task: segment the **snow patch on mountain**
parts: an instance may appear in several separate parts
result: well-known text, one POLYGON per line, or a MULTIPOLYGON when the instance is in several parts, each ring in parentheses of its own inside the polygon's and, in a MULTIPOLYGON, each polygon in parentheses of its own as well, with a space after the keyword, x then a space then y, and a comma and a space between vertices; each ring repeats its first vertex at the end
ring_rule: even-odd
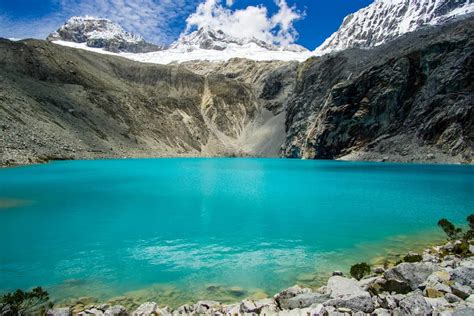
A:
POLYGON ((240 46, 244 47, 253 44, 261 48, 272 51, 284 51, 303 52, 307 52, 308 50, 302 46, 296 44, 284 45, 277 45, 260 40, 254 37, 247 38, 245 37, 241 38, 232 36, 223 32, 222 30, 215 30, 207 26, 200 29, 189 34, 182 34, 177 41, 170 46, 170 49, 175 50, 187 51, 187 52, 201 49, 210 50, 216 50, 223 51, 230 47, 236 48, 236 47, 240 46))
POLYGON ((281 50, 277 51, 265 49, 253 43, 242 45, 231 44, 224 50, 217 50, 197 49, 189 51, 185 51, 178 49, 169 49, 160 51, 145 53, 115 53, 98 48, 89 47, 84 43, 78 43, 63 41, 54 41, 53 43, 65 46, 92 51, 98 53, 119 56, 140 62, 159 64, 166 64, 179 63, 198 60, 216 62, 223 61, 227 61, 233 58, 241 58, 260 61, 269 61, 273 60, 290 61, 299 61, 301 62, 316 54, 310 51, 302 52, 297 52, 286 50, 281 50))
POLYGON ((342 50, 350 48, 368 48, 380 45, 385 43, 408 32, 412 32, 424 26, 441 24, 464 15, 471 15, 474 11, 474 0, 376 0, 374 3, 346 17, 338 31, 329 37, 321 46, 317 48, 317 52, 324 53, 342 50))
MULTIPOLYGON (((254 60, 263 60, 303 61, 315 54, 302 46, 294 44, 280 46, 253 38, 239 38, 231 36, 219 30, 214 30, 208 27, 204 27, 189 34, 183 35, 167 49, 145 53, 134 53, 122 52, 116 54, 136 61, 161 64, 178 63, 196 60, 219 61, 226 61, 232 58, 244 58, 254 60)), ((83 43, 60 40, 53 43, 71 47, 85 49, 100 53, 112 53, 83 43)))
POLYGON ((146 42, 142 36, 125 31, 119 24, 108 19, 87 16, 83 17, 72 17, 62 26, 56 31, 52 33, 48 36, 47 40, 80 43, 84 43, 89 47, 98 48, 102 48, 108 51, 117 52, 146 52, 158 50, 161 48, 146 42))

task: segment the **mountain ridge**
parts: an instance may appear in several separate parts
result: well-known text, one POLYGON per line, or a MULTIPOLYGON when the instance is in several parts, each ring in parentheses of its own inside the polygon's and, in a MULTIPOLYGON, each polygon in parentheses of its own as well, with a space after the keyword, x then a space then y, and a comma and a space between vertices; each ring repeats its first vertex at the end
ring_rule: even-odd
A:
POLYGON ((277 45, 257 39, 253 37, 247 38, 239 38, 231 36, 220 30, 213 29, 207 26, 208 27, 202 27, 195 31, 188 34, 182 34, 174 43, 170 45, 170 49, 179 49, 187 51, 191 51, 196 49, 217 50, 225 50, 230 45, 242 46, 247 45, 254 44, 262 48, 272 51, 280 51, 305 52, 309 51, 305 47, 296 44, 286 45, 277 45))
POLYGON ((352 48, 371 48, 385 43, 407 33, 415 31, 423 26, 432 25, 438 25, 459 17, 471 15, 474 13, 474 2, 470 0, 377 0, 368 6, 346 17, 338 30, 323 42, 316 50, 317 52, 324 53, 352 48))
POLYGON ((371 50, 352 49, 309 59, 303 63, 272 61, 265 62, 237 59, 217 63, 201 61, 172 65, 160 65, 134 62, 127 59, 58 46, 42 41, 0 41, 0 130, 0 160, 2 164, 20 164, 56 159, 181 156, 249 156, 260 157, 277 156, 294 158, 450 162, 472 162, 474 152, 472 95, 473 57, 474 17, 414 32, 371 50))
POLYGON ((146 42, 142 36, 124 30, 122 26, 108 19, 88 16, 81 17, 72 17, 62 25, 59 29, 52 33, 47 38, 48 41, 65 41, 79 43, 85 43, 88 47, 97 48, 101 48, 107 51, 114 52, 144 53, 163 49, 163 47, 146 42))

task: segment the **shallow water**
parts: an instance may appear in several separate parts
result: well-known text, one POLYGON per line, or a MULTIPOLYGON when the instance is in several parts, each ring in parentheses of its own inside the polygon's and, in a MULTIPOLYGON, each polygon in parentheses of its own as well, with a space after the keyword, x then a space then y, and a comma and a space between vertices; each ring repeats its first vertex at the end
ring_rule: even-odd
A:
POLYGON ((126 295, 142 300, 151 299, 173 305, 206 297, 228 301, 245 296, 272 294, 297 282, 317 286, 319 276, 335 269, 347 270, 353 262, 372 260, 415 247, 420 247, 442 237, 436 226, 437 220, 443 217, 462 224, 466 216, 474 211, 474 167, 457 165, 430 165, 260 159, 132 159, 126 160, 70 161, 0 170, 0 201, 6 201, 0 209, 0 291, 43 285, 57 298, 92 296, 105 300, 115 296, 126 295))

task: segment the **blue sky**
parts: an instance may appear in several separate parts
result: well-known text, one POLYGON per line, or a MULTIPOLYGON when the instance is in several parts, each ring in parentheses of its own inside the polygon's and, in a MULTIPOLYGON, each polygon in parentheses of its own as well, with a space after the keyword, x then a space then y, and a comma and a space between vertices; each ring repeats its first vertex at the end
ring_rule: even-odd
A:
POLYGON ((64 23, 69 17, 77 15, 89 15, 109 18, 119 23, 127 30, 141 34, 149 41, 157 43, 169 43, 176 39, 186 27, 190 29, 206 24, 221 26, 230 33, 242 35, 247 31, 250 35, 279 42, 295 42, 313 50, 338 28, 345 16, 373 2, 373 0, 134 0, 0 0, 0 37, 15 38, 23 38, 28 37, 43 38, 64 23))

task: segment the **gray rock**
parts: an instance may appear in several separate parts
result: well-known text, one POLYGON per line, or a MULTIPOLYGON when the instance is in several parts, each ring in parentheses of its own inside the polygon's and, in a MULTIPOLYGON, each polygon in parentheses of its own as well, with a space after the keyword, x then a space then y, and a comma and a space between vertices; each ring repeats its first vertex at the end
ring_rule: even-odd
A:
POLYGON ((348 308, 354 311, 370 312, 374 310, 374 305, 371 297, 369 293, 361 288, 356 280, 346 278, 339 276, 333 276, 328 280, 327 287, 327 294, 332 298, 324 303, 325 306, 333 306, 337 308, 348 308))
POLYGON ((338 270, 332 272, 332 276, 343 276, 343 272, 338 270))
POLYGON ((105 313, 101 310, 93 307, 85 310, 79 313, 78 312, 78 316, 85 316, 90 315, 99 316, 103 316, 104 314, 105 313))
POLYGON ((313 315, 324 315, 328 312, 323 304, 317 304, 310 307, 310 314, 313 315))
POLYGON ((343 277, 339 276, 333 276, 328 279, 327 285, 327 294, 329 294, 331 298, 338 298, 344 296, 363 295, 368 292, 363 291, 356 280, 343 277))
POLYGON ((426 302, 434 309, 432 310, 438 310, 438 311, 446 309, 448 307, 449 303, 444 297, 434 298, 427 298, 425 297, 426 302))
POLYGON ((70 308, 68 307, 62 307, 60 308, 56 308, 48 310, 47 315, 48 316, 70 316, 71 314, 70 308))
POLYGON ((389 281, 393 280, 401 285, 407 284, 412 290, 417 289, 419 285, 426 281, 429 276, 435 271, 435 267, 429 263, 419 262, 421 263, 402 263, 393 268, 390 269, 385 272, 385 278, 389 281))
POLYGON ((104 313, 105 316, 126 316, 128 315, 128 311, 127 310, 124 306, 120 305, 115 305, 106 309, 104 313))
POLYGON ((173 311, 173 315, 185 315, 189 314, 194 311, 194 307, 188 304, 185 304, 180 306, 175 310, 173 311))
POLYGON ((469 286, 463 285, 457 282, 455 282, 451 287, 452 293, 459 297, 463 299, 465 299, 468 297, 472 294, 472 290, 469 286))
POLYGON ((288 299, 288 300, 284 308, 292 309, 309 307, 314 304, 320 304, 330 299, 331 298, 327 295, 316 293, 307 293, 303 294, 300 294, 292 298, 288 299))
POLYGON ((338 298, 330 299, 323 304, 326 306, 333 306, 337 308, 347 308, 353 311, 360 311, 366 313, 371 313, 374 309, 374 305, 372 299, 366 291, 367 295, 355 295, 343 296, 338 298))
POLYGON ((448 301, 446 302, 453 303, 457 303, 462 301, 462 299, 456 295, 455 295, 451 293, 446 293, 444 296, 444 298, 448 301))
POLYGON ((300 286, 296 285, 294 286, 289 288, 279 293, 274 296, 274 299, 277 305, 280 309, 284 309, 285 305, 286 307, 289 299, 295 297, 296 295, 303 294, 311 293, 311 290, 307 288, 301 288, 300 286))
POLYGON ((278 308, 277 309, 276 303, 273 299, 269 298, 268 299, 264 299, 255 301, 247 299, 241 302, 240 305, 240 312, 245 313, 260 313, 263 309, 266 313, 275 312, 276 312, 278 308))
POLYGON ((391 314, 391 312, 387 309, 382 308, 378 308, 373 311, 372 315, 383 316, 390 316, 391 314))
POLYGON ((378 276, 374 276, 376 277, 371 277, 362 279, 359 281, 358 282, 358 286, 362 289, 366 291, 374 284, 377 283, 381 283, 384 281, 383 278, 382 278, 378 276))
POLYGON ((462 306, 455 309, 452 314, 454 316, 470 316, 474 315, 474 308, 472 307, 466 306, 462 306))
POLYGON ((203 301, 198 301, 193 307, 195 312, 199 314, 204 314, 209 313, 215 311, 220 311, 222 307, 220 303, 216 301, 208 300, 201 300, 203 301))
POLYGON ((461 266, 457 268, 456 268, 450 272, 451 278, 453 280, 456 282, 460 283, 460 284, 469 286, 474 289, 474 268, 472 268, 468 266, 468 261, 461 263, 465 266, 461 266))
POLYGON ((157 313, 158 308, 159 310, 157 303, 153 302, 147 302, 142 304, 133 312, 132 316, 149 316, 157 313))
POLYGON ((432 313, 432 308, 422 295, 418 293, 414 293, 407 296, 399 302, 400 307, 402 312, 408 315, 427 315, 432 313))
POLYGON ((378 297, 378 302, 379 304, 382 308, 392 310, 399 306, 398 305, 399 301, 404 298, 404 296, 399 294, 395 295, 389 295, 379 294, 378 297))
POLYGON ((258 311, 258 310, 257 306, 253 300, 251 300, 245 299, 247 300, 243 300, 240 305, 240 311, 243 313, 253 313, 253 312, 257 313, 258 311))
POLYGON ((240 304, 232 304, 223 307, 223 310, 226 315, 237 315, 241 313, 240 310, 240 304))

